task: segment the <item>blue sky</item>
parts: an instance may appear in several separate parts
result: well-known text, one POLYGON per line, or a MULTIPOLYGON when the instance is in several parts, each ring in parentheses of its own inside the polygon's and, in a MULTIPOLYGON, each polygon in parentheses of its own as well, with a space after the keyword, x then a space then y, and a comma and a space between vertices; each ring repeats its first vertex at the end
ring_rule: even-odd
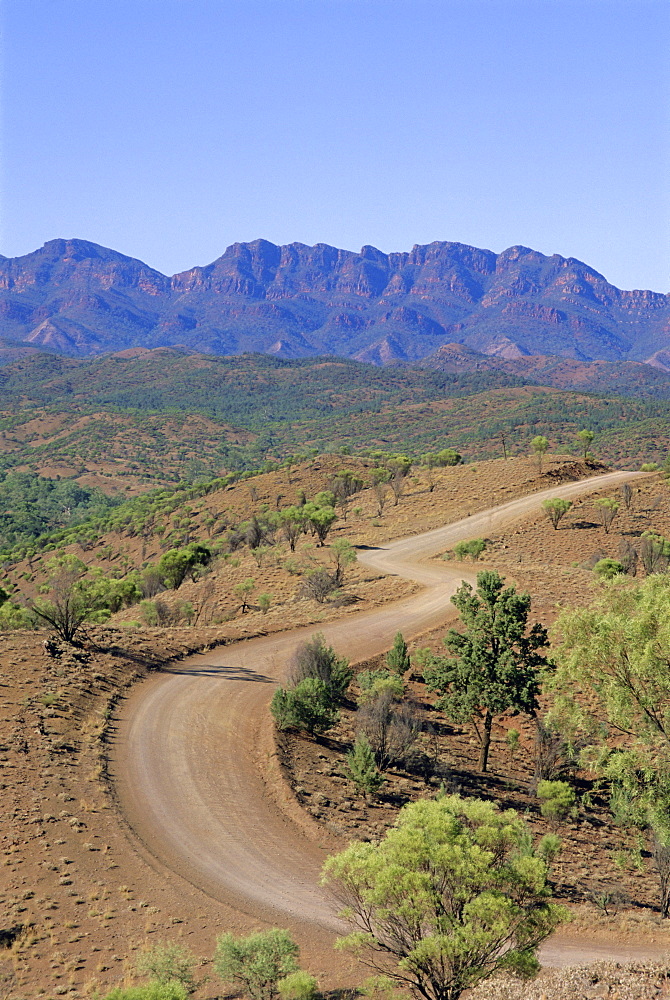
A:
POLYGON ((2 7, 2 253, 10 257, 31 251, 50 238, 75 236, 110 246, 170 273, 212 261, 231 243, 263 237, 276 242, 328 243, 355 250, 368 243, 390 252, 435 240, 460 241, 500 252, 514 243, 585 260, 618 286, 670 290, 670 5, 662 0, 213 0, 4 0, 2 7))

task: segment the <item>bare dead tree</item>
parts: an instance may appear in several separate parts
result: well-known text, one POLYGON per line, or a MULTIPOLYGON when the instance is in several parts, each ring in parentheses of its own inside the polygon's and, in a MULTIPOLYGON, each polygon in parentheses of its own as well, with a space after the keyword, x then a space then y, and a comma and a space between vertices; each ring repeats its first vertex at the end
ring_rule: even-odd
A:
POLYGON ((620 489, 623 504, 628 514, 632 510, 633 490, 630 483, 625 483, 621 484, 620 489))
POLYGON ((378 767, 382 770, 405 759, 406 755, 418 739, 422 728, 421 719, 414 705, 409 701, 395 702, 391 690, 383 690, 357 711, 358 728, 367 738, 373 750, 378 767))
POLYGON ((637 550, 631 543, 629 539, 622 537, 619 545, 618 558, 626 573, 634 578, 637 574, 637 571, 639 558, 637 550))

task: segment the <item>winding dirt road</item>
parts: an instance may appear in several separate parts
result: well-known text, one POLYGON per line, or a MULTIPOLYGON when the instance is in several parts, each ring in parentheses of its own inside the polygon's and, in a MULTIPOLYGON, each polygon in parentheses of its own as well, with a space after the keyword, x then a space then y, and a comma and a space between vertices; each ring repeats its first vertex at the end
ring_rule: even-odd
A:
MULTIPOLYGON (((111 771, 120 808, 143 855, 184 878, 211 897, 256 920, 329 939, 342 928, 336 916, 337 904, 317 882, 325 854, 335 846, 272 777, 268 702, 294 648, 317 630, 312 627, 239 643, 190 657, 138 686, 122 709, 111 771)), ((382 548, 359 551, 359 560, 369 567, 418 581, 425 588, 410 598, 321 627, 328 643, 355 662, 386 650, 399 629, 409 638, 446 622, 453 611, 449 599, 464 578, 475 577, 445 563, 427 564, 425 560, 464 539, 489 535, 503 525, 535 511, 547 496, 573 498, 632 478, 637 474, 616 472, 557 487, 491 509, 436 530, 390 543, 382 548)), ((543 963, 561 965, 603 957, 643 957, 644 949, 590 947, 555 938, 544 946, 543 963)))

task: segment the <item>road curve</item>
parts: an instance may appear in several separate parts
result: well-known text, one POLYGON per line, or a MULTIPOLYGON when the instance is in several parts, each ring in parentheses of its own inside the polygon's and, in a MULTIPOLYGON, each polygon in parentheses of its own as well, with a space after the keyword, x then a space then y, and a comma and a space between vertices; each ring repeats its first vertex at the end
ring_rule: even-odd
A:
MULTIPOLYGON (((259 921, 301 927, 329 935, 340 929, 336 903, 317 882, 329 836, 299 821, 295 808, 286 808, 267 783, 269 700, 294 648, 317 630, 311 627, 238 643, 184 659, 136 687, 121 713, 110 769, 121 811, 142 851, 222 903, 259 921)), ((509 522, 536 511, 546 497, 574 498, 635 477, 635 473, 615 472, 560 486, 512 501, 432 531, 359 552, 359 561, 374 569, 412 579, 424 587, 411 597, 318 628, 337 651, 357 661, 388 649, 396 630, 411 638, 448 620, 453 609, 448 600, 464 578, 475 577, 446 563, 428 564, 424 560, 461 540, 489 535, 509 522)), ((545 945, 544 961, 555 966, 594 956, 603 957, 602 949, 568 951, 557 942, 545 945)))

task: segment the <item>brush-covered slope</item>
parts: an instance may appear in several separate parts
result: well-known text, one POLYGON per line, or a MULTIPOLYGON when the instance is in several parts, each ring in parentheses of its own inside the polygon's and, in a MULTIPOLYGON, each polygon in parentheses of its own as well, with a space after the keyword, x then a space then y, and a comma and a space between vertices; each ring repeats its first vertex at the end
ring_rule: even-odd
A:
POLYGON ((504 435, 508 453, 528 455, 533 436, 547 435, 552 448, 580 453, 576 433, 586 427, 597 433, 593 454, 606 461, 629 468, 645 461, 665 461, 670 423, 670 401, 601 396, 532 384, 507 372, 479 370, 454 374, 420 368, 380 368, 347 359, 330 357, 284 360, 265 355, 219 357, 159 348, 86 359, 39 355, 0 368, 0 470, 36 471, 47 477, 76 477, 80 483, 114 493, 142 490, 155 485, 261 467, 266 460, 280 460, 310 448, 338 451, 342 447, 407 452, 415 456, 453 446, 469 459, 499 456, 504 435))

